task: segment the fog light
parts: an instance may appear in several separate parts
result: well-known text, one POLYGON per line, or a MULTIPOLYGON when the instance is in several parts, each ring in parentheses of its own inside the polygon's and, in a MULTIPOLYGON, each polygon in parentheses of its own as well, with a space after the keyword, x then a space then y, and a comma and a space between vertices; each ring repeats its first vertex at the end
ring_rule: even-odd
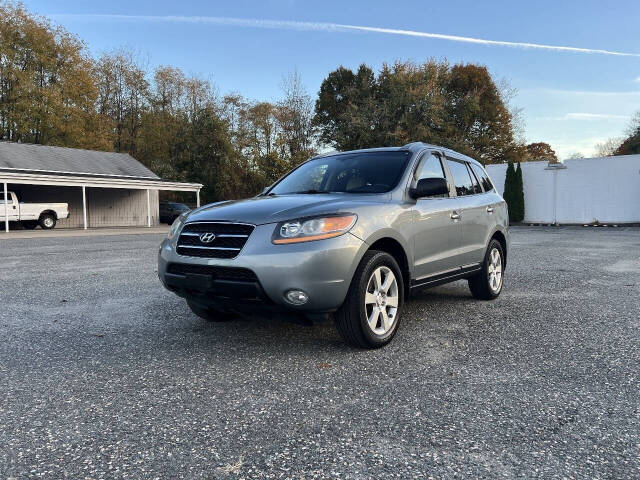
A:
POLYGON ((308 302, 308 296, 305 292, 298 290, 290 290, 285 293, 285 297, 286 301, 294 305, 302 305, 308 302))

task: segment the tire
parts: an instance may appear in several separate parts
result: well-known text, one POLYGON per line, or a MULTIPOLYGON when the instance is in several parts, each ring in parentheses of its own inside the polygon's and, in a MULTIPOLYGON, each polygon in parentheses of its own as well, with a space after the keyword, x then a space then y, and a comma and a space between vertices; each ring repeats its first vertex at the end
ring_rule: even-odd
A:
POLYGON ((25 229, 31 230, 35 229, 38 225, 38 222, 36 221, 24 221, 20 223, 22 223, 22 227, 25 229))
POLYGON ((373 250, 365 254, 357 268, 349 288, 345 301, 335 314, 336 327, 345 342, 356 347, 373 349, 382 347, 391 341, 397 331, 400 322, 404 296, 404 287, 402 273, 396 261, 389 253, 373 250), (390 282, 385 291, 376 296, 378 285, 384 287, 386 282, 390 282), (381 276, 376 278, 376 272, 381 276))
POLYGON ((205 307, 196 303, 189 301, 187 303, 192 312, 199 317, 209 322, 222 322, 230 320, 234 317, 230 315, 222 311, 209 307, 205 307))
POLYGON ((56 219, 54 215, 50 214, 42 214, 38 222, 42 229, 52 229, 55 227, 56 223, 56 219))
POLYGON ((503 286, 504 276, 504 252, 501 244, 496 239, 492 239, 487 248, 483 262, 481 272, 468 279, 469 288, 474 298, 481 300, 492 300, 496 298, 500 295, 503 286), (496 261, 496 255, 500 256, 496 261))

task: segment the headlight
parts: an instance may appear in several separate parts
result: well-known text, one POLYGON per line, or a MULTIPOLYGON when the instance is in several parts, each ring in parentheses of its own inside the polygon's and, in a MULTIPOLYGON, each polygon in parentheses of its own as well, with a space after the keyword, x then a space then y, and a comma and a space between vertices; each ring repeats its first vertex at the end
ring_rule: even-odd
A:
POLYGON ((168 235, 168 239, 171 239, 176 235, 188 213, 187 211, 176 218, 172 224, 169 231, 168 235))
POLYGON ((349 231, 353 226, 358 218, 355 214, 343 214, 288 221, 278 224, 273 236, 273 244, 285 244, 305 242, 335 237, 343 234, 349 231))

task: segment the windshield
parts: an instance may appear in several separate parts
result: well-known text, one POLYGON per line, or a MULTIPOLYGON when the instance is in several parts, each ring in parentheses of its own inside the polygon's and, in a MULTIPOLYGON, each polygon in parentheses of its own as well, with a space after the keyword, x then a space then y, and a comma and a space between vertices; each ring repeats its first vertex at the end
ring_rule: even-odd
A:
POLYGON ((320 158, 309 161, 293 171, 268 192, 276 195, 300 193, 327 193, 331 192, 352 193, 381 193, 388 192, 396 186, 406 167, 410 154, 406 151, 379 151, 337 155, 320 158))

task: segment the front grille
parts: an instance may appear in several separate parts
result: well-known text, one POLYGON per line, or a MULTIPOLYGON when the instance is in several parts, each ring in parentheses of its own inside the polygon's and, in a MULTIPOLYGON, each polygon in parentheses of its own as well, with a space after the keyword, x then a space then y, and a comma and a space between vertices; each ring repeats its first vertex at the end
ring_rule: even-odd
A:
POLYGON ((234 267, 212 266, 202 265, 186 264, 170 263, 167 268, 167 273, 180 275, 191 274, 211 275, 214 279, 253 282, 257 282, 257 278, 255 274, 252 270, 246 268, 234 267))
POLYGON ((228 259, 235 258, 240 252, 255 227, 252 225, 233 223, 209 222, 199 222, 195 223, 189 223, 184 226, 178 239, 177 246, 177 253, 181 255, 205 258, 221 258, 228 259), (207 233, 214 234, 216 238, 210 242, 205 242, 201 241, 200 236, 207 233))

